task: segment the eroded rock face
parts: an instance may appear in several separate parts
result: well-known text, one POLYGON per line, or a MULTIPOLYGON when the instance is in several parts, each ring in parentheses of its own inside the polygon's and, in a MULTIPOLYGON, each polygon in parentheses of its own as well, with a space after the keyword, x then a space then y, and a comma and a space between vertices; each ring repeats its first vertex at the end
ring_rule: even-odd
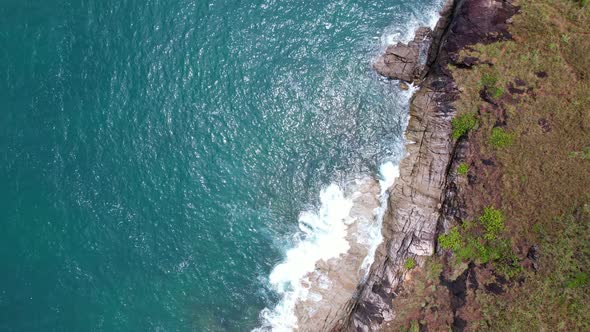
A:
POLYGON ((396 290, 400 286, 405 274, 404 264, 407 258, 412 257, 421 265, 427 256, 434 254, 437 229, 452 213, 452 190, 448 190, 449 169, 460 146, 451 140, 451 121, 455 113, 453 103, 460 95, 447 65, 460 65, 458 52, 466 46, 481 42, 485 43, 510 38, 507 28, 507 22, 518 10, 506 0, 449 0, 434 31, 430 32, 430 49, 419 51, 428 53, 424 68, 412 58, 416 55, 416 45, 396 46, 387 49, 386 54, 375 65, 375 69, 386 77, 411 81, 419 80, 427 72, 410 105, 410 119, 406 133, 406 156, 400 164, 400 176, 391 189, 388 212, 383 222, 384 241, 378 249, 367 281, 359 287, 356 297, 351 300, 350 311, 333 330, 339 331, 375 331, 387 325, 395 316, 395 309, 392 305, 396 290))
POLYGON ((383 55, 379 57, 372 67, 381 75, 389 78, 402 80, 408 82, 412 82, 417 81, 423 78, 427 69, 427 54, 432 42, 432 31, 430 28, 422 27, 416 31, 415 39, 407 44, 399 43, 388 47, 383 55))

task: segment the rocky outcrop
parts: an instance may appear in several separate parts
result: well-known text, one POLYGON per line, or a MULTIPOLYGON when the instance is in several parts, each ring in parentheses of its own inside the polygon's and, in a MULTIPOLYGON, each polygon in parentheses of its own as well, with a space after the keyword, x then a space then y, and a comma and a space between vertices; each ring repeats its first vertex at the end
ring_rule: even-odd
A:
POLYGON ((426 65, 427 53, 432 43, 432 29, 421 26, 416 32, 414 40, 407 44, 399 43, 387 47, 384 54, 377 59, 373 66, 374 70, 381 75, 389 78, 398 79, 409 82, 417 81, 423 78, 426 72, 427 67, 426 65))
POLYGON ((406 156, 400 164, 400 176, 392 187, 388 211, 383 223, 384 242, 379 247, 367 281, 359 287, 356 297, 349 303, 348 311, 335 330, 346 331, 375 331, 387 325, 395 316, 392 300, 405 277, 404 262, 411 257, 420 263, 435 252, 436 238, 440 223, 453 216, 453 191, 448 187, 449 171, 461 147, 451 140, 451 120, 456 112, 453 103, 460 96, 447 65, 462 65, 458 53, 465 46, 481 42, 486 43, 510 37, 506 29, 507 20, 518 10, 507 1, 497 0, 458 0, 448 2, 434 31, 427 33, 431 37, 424 38, 424 29, 419 30, 420 35, 409 45, 396 45, 388 49, 383 57, 376 62, 375 67, 379 72, 390 78, 419 82, 420 89, 413 98, 410 108, 410 119, 406 133, 406 156), (420 60, 420 52, 428 52, 427 60, 420 60), (421 49, 428 44, 429 50, 421 49))

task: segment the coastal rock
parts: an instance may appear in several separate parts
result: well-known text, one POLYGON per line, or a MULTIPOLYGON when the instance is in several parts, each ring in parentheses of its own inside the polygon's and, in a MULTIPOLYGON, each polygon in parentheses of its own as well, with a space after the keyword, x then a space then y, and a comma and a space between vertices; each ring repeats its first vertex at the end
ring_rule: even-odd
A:
POLYGON ((356 297, 351 300, 348 310, 333 331, 378 331, 396 316, 392 301, 406 274, 404 263, 410 256, 422 265, 426 257, 434 254, 437 234, 448 227, 449 221, 460 209, 453 206, 454 199, 449 170, 462 151, 462 143, 451 140, 451 121, 455 113, 454 103, 460 94, 447 65, 457 65, 458 52, 466 46, 480 42, 487 43, 511 37, 506 29, 506 21, 519 10, 506 0, 449 0, 446 4, 436 27, 429 35, 428 49, 418 51, 428 54, 427 59, 416 62, 416 45, 425 35, 418 35, 413 45, 402 46, 398 45, 388 48, 385 55, 376 62, 375 69, 384 76, 409 81, 421 79, 420 89, 414 96, 410 106, 410 119, 406 132, 406 157, 400 162, 400 176, 391 189, 388 211, 384 219, 382 232, 385 240, 378 248, 367 281, 359 287, 356 297))
POLYGON ((407 44, 399 43, 387 47, 384 54, 378 58, 372 67, 381 75, 393 79, 397 79, 409 82, 419 81, 425 74, 427 69, 426 62, 429 48, 432 42, 432 29, 421 26, 416 32, 414 40, 407 44))
POLYGON ((352 192, 353 205, 349 215, 353 222, 348 226, 346 239, 350 246, 349 250, 338 258, 334 258, 327 261, 320 261, 316 263, 315 270, 306 276, 308 296, 304 301, 299 301, 295 306, 295 311, 297 318, 297 331, 325 331, 335 324, 340 317, 339 313, 344 309, 367 271, 362 268, 363 259, 367 256, 370 244, 366 242, 367 236, 366 232, 375 224, 375 211, 380 205, 379 196, 380 190, 379 183, 373 178, 363 178, 352 186, 352 192))

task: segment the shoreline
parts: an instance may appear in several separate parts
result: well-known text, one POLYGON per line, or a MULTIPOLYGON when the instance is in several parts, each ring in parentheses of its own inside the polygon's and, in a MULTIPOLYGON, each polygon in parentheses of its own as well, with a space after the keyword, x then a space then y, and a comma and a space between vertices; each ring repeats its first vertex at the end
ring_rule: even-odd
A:
POLYGON ((456 112, 454 102, 460 98, 460 92, 447 65, 470 66, 472 59, 459 59, 459 52, 467 46, 479 43, 488 43, 511 38, 506 29, 510 19, 519 10, 510 4, 501 1, 467 0, 446 0, 435 30, 418 29, 414 40, 408 43, 390 46, 375 66, 376 71, 386 77, 416 84, 419 88, 410 101, 409 123, 405 133, 406 139, 406 155, 399 164, 400 175, 390 189, 389 205, 384 219, 382 232, 384 240, 377 250, 368 279, 358 287, 356 295, 349 303, 338 324, 333 327, 332 331, 375 331, 388 325, 395 317, 395 310, 392 303, 403 282, 409 277, 406 262, 411 259, 420 266, 435 253, 438 234, 447 231, 457 209, 453 205, 453 179, 450 171, 461 153, 462 140, 455 141, 451 137, 452 128, 451 122, 456 112), (419 58, 424 52, 428 55, 424 60, 419 58))

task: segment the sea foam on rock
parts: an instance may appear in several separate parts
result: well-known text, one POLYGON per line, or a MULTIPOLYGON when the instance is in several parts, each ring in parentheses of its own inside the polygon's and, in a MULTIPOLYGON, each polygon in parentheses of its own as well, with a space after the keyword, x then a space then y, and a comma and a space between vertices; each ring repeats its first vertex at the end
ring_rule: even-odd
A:
MULTIPOLYGON (((270 284, 282 298, 275 308, 263 310, 261 314, 262 325, 254 331, 317 331, 328 330, 330 326, 334 325, 341 311, 334 308, 342 308, 347 304, 363 277, 367 276, 367 269, 370 264, 363 264, 381 240, 380 233, 382 212, 380 215, 382 189, 379 182, 370 177, 364 177, 346 185, 344 190, 334 183, 320 192, 320 206, 318 210, 302 212, 299 219, 299 227, 303 239, 295 246, 287 251, 285 260, 273 269, 269 278, 270 284)), ((397 172, 395 166, 387 164, 387 178, 381 179, 381 184, 390 185, 397 172)))
MULTIPOLYGON (((368 279, 360 286, 358 295, 352 299, 349 305, 350 311, 342 316, 341 323, 332 329, 339 331, 377 331, 394 318, 396 313, 392 305, 396 291, 404 279, 406 272, 404 265, 407 258, 413 258, 421 265, 426 257, 434 253, 438 225, 447 223, 449 210, 452 216, 452 191, 448 187, 448 171, 455 161, 455 156, 461 148, 451 138, 451 121, 456 111, 453 105, 460 95, 451 73, 447 68, 448 64, 461 65, 458 54, 463 47, 480 42, 484 43, 511 38, 505 26, 518 9, 506 0, 448 0, 441 14, 441 18, 432 33, 432 39, 426 62, 426 76, 419 82, 420 88, 413 97, 410 107, 410 120, 406 132, 406 157, 400 162, 400 176, 391 190, 388 212, 383 221, 383 243, 379 246, 368 279)), ((387 76, 394 79, 406 79, 402 70, 399 75, 387 76)), ((411 59, 412 63, 421 63, 419 59, 411 59)), ((398 72, 398 69, 391 69, 389 73, 398 72)))

